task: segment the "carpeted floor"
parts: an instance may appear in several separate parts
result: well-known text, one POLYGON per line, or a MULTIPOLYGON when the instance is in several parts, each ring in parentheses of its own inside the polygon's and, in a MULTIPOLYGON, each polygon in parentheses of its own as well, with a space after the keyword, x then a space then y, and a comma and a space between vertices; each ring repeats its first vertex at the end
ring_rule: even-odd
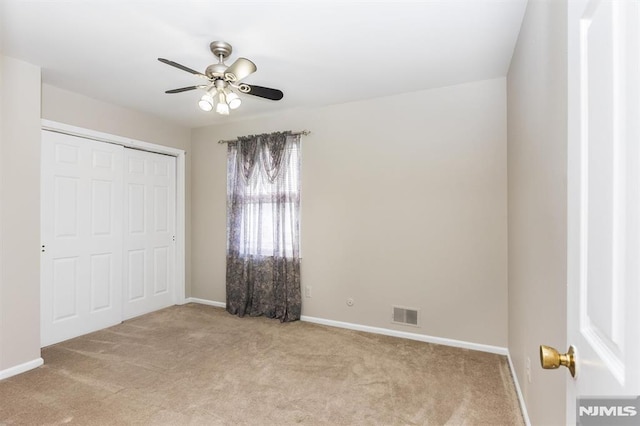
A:
POLYGON ((264 425, 315 424, 336 425, 481 425, 523 425, 507 361, 503 356, 299 322, 284 324, 264 318, 237 318, 220 309, 202 305, 189 304, 169 308, 127 321, 120 325, 42 349, 45 366, 0 382, 0 424, 75 424, 264 425))

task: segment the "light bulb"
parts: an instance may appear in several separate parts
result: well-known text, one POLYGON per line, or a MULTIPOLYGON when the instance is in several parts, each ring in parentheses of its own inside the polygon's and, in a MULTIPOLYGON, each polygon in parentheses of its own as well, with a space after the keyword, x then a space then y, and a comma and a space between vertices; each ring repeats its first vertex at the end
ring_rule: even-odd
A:
POLYGON ((226 99, 228 104, 231 109, 237 109, 241 104, 241 100, 239 96, 235 93, 231 92, 227 94, 226 99))
POLYGON ((212 110, 214 101, 212 95, 209 93, 205 93, 201 98, 199 102, 199 106, 202 110, 207 112, 212 110))
POLYGON ((222 115, 229 115, 229 106, 226 102, 226 99, 225 94, 223 90, 219 90, 218 93, 218 102, 216 106, 216 112, 222 115))
POLYGON ((216 107, 216 112, 222 115, 229 115, 229 106, 225 103, 218 103, 216 107))

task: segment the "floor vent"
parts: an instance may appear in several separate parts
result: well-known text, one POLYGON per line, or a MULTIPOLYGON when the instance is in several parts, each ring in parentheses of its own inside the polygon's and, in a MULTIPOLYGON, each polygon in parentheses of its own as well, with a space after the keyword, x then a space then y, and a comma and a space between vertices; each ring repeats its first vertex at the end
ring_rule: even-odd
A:
POLYGON ((418 310, 413 308, 409 308, 396 306, 392 306, 392 322, 395 323, 407 325, 418 326, 418 310))

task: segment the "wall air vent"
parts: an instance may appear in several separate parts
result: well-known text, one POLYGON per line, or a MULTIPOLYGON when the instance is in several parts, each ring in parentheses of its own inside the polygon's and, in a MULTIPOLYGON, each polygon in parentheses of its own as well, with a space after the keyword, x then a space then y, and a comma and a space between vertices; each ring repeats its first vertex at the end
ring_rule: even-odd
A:
POLYGON ((407 325, 418 326, 418 310, 413 308, 409 308, 397 306, 392 306, 392 322, 395 323, 407 325))

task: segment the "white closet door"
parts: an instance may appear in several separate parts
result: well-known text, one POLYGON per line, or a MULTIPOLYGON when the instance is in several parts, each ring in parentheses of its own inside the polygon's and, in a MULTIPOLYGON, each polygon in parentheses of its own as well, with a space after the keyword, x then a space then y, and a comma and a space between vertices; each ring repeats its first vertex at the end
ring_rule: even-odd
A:
POLYGON ((122 321, 122 252, 123 232, 122 227, 123 147, 43 130, 42 134, 41 213, 42 257, 41 262, 41 344, 44 346, 117 324, 122 321))
POLYGON ((174 304, 175 282, 175 239, 176 161, 175 157, 129 149, 125 149, 125 188, 124 207, 125 211, 124 260, 124 303, 123 308, 124 320, 169 306, 174 304))

